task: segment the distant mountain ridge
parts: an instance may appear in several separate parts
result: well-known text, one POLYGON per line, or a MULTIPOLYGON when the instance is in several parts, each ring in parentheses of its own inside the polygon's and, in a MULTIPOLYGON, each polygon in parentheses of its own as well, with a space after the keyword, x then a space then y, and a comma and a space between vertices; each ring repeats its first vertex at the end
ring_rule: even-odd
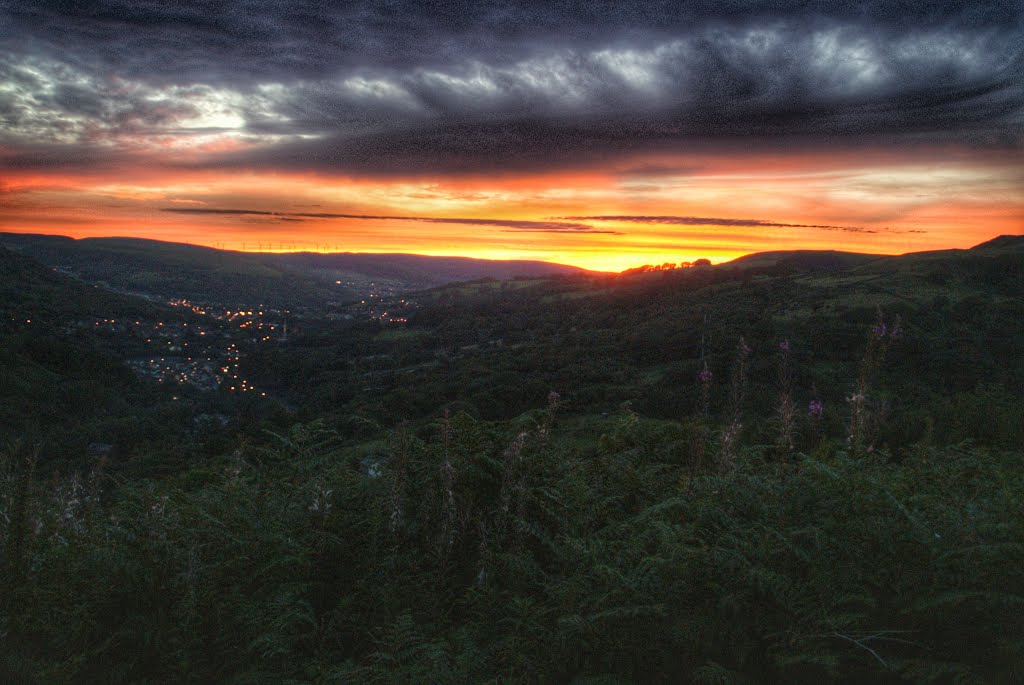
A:
POLYGON ((885 255, 827 250, 791 250, 789 251, 769 251, 749 254, 726 263, 722 266, 746 268, 756 268, 788 266, 801 271, 828 271, 839 270, 861 265, 885 257, 885 255))
POLYGON ((202 301, 216 301, 228 304, 263 304, 285 307, 327 302, 332 298, 353 300, 358 293, 347 289, 330 288, 327 283, 293 274, 263 263, 248 255, 189 245, 129 238, 92 238, 77 240, 56 236, 0 234, 0 245, 37 260, 50 267, 111 290, 160 298, 181 297, 202 301))
POLYGON ((796 271, 836 271, 862 267, 877 261, 879 265, 899 260, 913 261, 918 258, 932 259, 960 255, 965 257, 983 252, 1013 252, 1024 250, 1024 235, 1002 235, 966 249, 935 250, 909 253, 901 255, 889 255, 828 250, 806 250, 768 251, 749 254, 719 265, 724 267, 753 268, 791 268, 796 271))
POLYGON ((93 287, 53 271, 32 258, 0 245, 0 327, 13 318, 21 325, 26 317, 44 315, 49 321, 57 321, 63 318, 84 315, 107 315, 112 312, 133 316, 151 314, 159 308, 152 303, 145 300, 114 294, 100 288, 93 287))
POLYGON ((63 236, 0 233, 0 245, 50 266, 111 289, 148 295, 185 297, 198 300, 293 307, 303 305, 314 306, 355 301, 373 291, 398 292, 427 288, 454 282, 487 278, 506 279, 518 276, 537 277, 588 273, 577 267, 534 261, 508 261, 402 254, 318 253, 246 253, 186 244, 135 238, 94 238, 74 239, 63 236))
POLYGON ((260 254, 260 258, 263 262, 302 271, 316 271, 343 276, 347 274, 407 284, 413 289, 429 288, 448 283, 489 278, 504 280, 519 277, 540 277, 589 273, 583 268, 541 261, 523 260, 491 260, 463 257, 431 256, 403 253, 301 253, 260 254))
MULTIPOLYGON (((496 260, 397 253, 250 253, 138 238, 96 238, 74 239, 64 236, 0 233, 0 245, 45 265, 115 291, 163 297, 185 297, 200 301, 289 307, 343 305, 375 293, 387 295, 482 279, 539 278, 597 274, 575 266, 525 260, 496 260)), ((804 273, 858 270, 883 271, 951 257, 960 259, 1016 253, 1024 249, 1024 235, 1003 235, 965 250, 937 250, 896 256, 827 250, 795 250, 752 253, 714 268, 800 272, 804 273)))
POLYGON ((1024 235, 1003 234, 993 239, 982 243, 971 248, 971 250, 989 250, 993 249, 1006 250, 1024 250, 1024 235))

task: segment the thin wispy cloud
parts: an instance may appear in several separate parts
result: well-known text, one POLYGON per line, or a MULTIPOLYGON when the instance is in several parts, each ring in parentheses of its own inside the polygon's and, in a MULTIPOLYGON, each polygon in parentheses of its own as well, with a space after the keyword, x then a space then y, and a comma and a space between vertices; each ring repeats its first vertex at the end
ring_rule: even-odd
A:
POLYGON ((376 215, 318 212, 281 212, 255 209, 176 207, 164 209, 160 211, 183 214, 238 215, 257 216, 290 220, 309 218, 323 219, 379 220, 490 226, 509 231, 619 234, 623 232, 595 227, 589 222, 606 222, 690 226, 708 226, 758 228, 792 228, 861 233, 894 232, 889 228, 840 225, 790 223, 761 219, 748 219, 662 215, 589 215, 553 217, 546 221, 394 215, 376 215))
POLYGON ((662 215, 658 216, 634 215, 589 215, 587 216, 569 216, 556 218, 562 220, 670 225, 691 226, 702 226, 784 228, 814 229, 858 233, 876 233, 893 231, 888 228, 872 228, 857 226, 788 223, 759 219, 740 219, 713 217, 702 217, 662 215))
POLYGON ((182 214, 202 214, 255 216, 286 219, 333 219, 406 221, 426 223, 453 224, 494 227, 509 231, 578 233, 621 234, 617 231, 599 229, 585 223, 562 221, 558 220, 548 221, 451 217, 406 216, 400 215, 374 215, 316 212, 279 212, 263 210, 227 208, 193 208, 162 208, 161 211, 182 214))

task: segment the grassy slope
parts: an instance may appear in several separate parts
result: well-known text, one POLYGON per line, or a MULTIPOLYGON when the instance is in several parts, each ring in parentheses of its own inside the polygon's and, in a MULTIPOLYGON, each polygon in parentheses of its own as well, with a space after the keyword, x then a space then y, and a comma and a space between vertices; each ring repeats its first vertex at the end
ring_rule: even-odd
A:
POLYGON ((182 297, 225 304, 264 304, 281 307, 318 306, 330 301, 355 299, 355 293, 313 278, 299 275, 281 267, 265 263, 258 256, 189 245, 127 238, 84 239, 73 241, 63 237, 1 234, 0 243, 51 266, 69 270, 87 281, 104 283, 113 288, 165 297, 182 297))
POLYGON ((322 306, 326 303, 353 301, 373 284, 403 290, 426 288, 452 282, 488 278, 506 279, 516 276, 542 276, 582 273, 578 268, 541 262, 485 260, 400 254, 259 254, 228 251, 177 243, 129 238, 95 238, 75 240, 59 236, 0 234, 0 244, 28 255, 48 265, 67 269, 89 281, 106 283, 114 288, 166 297, 179 296, 222 303, 263 304, 286 307, 322 306), (336 280, 355 282, 351 287, 337 285, 336 280))
POLYGON ((717 377, 712 399, 714 410, 724 410, 736 341, 744 335, 753 349, 751 407, 761 416, 771 415, 779 340, 792 340, 799 403, 806 405, 814 386, 839 418, 879 308, 890 321, 901 316, 904 335, 892 348, 885 370, 887 392, 910 435, 893 437, 905 442, 929 430, 917 408, 932 402, 952 402, 982 385, 1024 387, 1024 366, 1011 362, 1024 357, 1024 254, 1015 242, 976 249, 878 259, 833 271, 779 269, 778 275, 748 275, 729 267, 607 277, 522 281, 509 288, 457 285, 436 289, 415 298, 420 304, 408 327, 381 334, 355 326, 342 335, 330 328, 294 343, 287 353, 260 360, 270 382, 289 384, 306 397, 325 397, 318 409, 363 413, 385 422, 436 412, 441 404, 471 405, 486 418, 508 417, 542 403, 548 389, 557 389, 569 402, 569 410, 582 415, 614 411, 625 400, 647 416, 671 418, 690 414, 697 400, 695 378, 704 340, 706 359, 717 377))
POLYGON ((145 315, 154 313, 157 309, 148 302, 111 293, 102 289, 86 285, 55 272, 32 259, 0 246, 0 312, 6 322, 23 315, 54 320, 69 316, 90 316, 108 312, 115 309, 126 316, 138 314, 145 315))
MULTIPOLYGON (((269 449, 244 442, 227 458, 194 463, 183 477, 122 483, 99 502, 76 508, 59 494, 77 492, 65 481, 46 479, 31 490, 30 508, 41 521, 32 546, 8 543, 8 591, 0 595, 0 680, 7 682, 745 682, 812 683, 1019 682, 1024 665, 1021 625, 1021 441, 1009 442, 1013 454, 964 446, 935 448, 927 437, 897 458, 846 455, 839 436, 810 455, 779 455, 749 439, 735 462, 721 461, 713 443, 705 460, 685 422, 644 420, 626 411, 602 421, 569 412, 598 404, 582 394, 604 382, 619 396, 634 383, 649 409, 689 415, 671 402, 694 386, 695 349, 704 333, 718 394, 739 333, 754 347, 752 382, 770 381, 779 337, 792 339, 800 387, 813 378, 843 393, 878 304, 903 316, 904 336, 893 342, 886 385, 939 388, 946 377, 961 385, 1023 374, 1022 252, 1010 241, 967 252, 911 256, 834 272, 745 277, 725 269, 604 281, 555 281, 512 289, 459 287, 436 292, 404 335, 382 335, 370 325, 348 329, 379 344, 391 365, 419 353, 410 340, 444 346, 442 382, 489 398, 517 389, 493 375, 505 372, 516 386, 557 382, 566 403, 553 424, 542 413, 499 426, 456 415, 411 439, 366 445, 396 452, 381 478, 363 478, 318 425, 296 426, 269 449)), ((73 291, 72 285, 0 252, 0 278, 15 269, 42 292, 73 291)), ((984 418, 1021 399, 1018 383, 1002 399, 965 412, 969 440, 986 441, 984 418)), ((435 411, 448 398, 430 375, 405 378, 379 395, 418 392, 435 411)), ((335 330, 286 352, 287 358, 327 354, 335 330)), ((29 477, 0 479, 0 497, 12 502, 29 477)), ((933 397, 925 410, 942 421, 942 397, 933 397)), ((28 539, 14 515, 9 535, 6 540, 28 539)), ((310 366, 322 377, 332 360, 317 356, 310 366)))
POLYGON ((402 289, 428 288, 448 283, 489 278, 502 280, 516 277, 543 276, 584 273, 584 269, 545 262, 517 260, 508 261, 475 259, 456 257, 435 257, 407 254, 362 254, 350 253, 328 254, 299 253, 278 255, 260 255, 263 261, 306 273, 319 273, 330 279, 358 278, 388 282, 402 289))
POLYGON ((115 436, 134 436, 138 441, 155 432, 167 431, 168 406, 164 394, 138 381, 115 353, 93 337, 65 330, 68 322, 95 319, 149 318, 159 314, 164 320, 174 320, 175 314, 145 300, 114 294, 56 273, 28 258, 0 247, 0 441, 24 438, 43 443, 45 457, 75 460, 89 442, 115 442, 115 436))
POLYGON ((744 256, 725 264, 724 266, 747 269, 767 268, 783 266, 799 270, 819 270, 824 271, 841 270, 873 261, 884 257, 880 255, 832 251, 794 250, 796 251, 767 251, 744 256))

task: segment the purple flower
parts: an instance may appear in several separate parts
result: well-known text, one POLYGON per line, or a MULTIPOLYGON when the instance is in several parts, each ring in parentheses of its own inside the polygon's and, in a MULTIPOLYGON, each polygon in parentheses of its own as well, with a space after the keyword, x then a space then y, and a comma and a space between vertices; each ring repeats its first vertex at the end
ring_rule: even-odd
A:
POLYGON ((880 338, 885 337, 887 330, 887 326, 883 321, 879 321, 872 329, 873 336, 880 338))
POLYGON ((823 414, 823 402, 818 399, 814 399, 809 402, 808 409, 808 414, 815 419, 820 419, 823 414))
POLYGON ((697 380, 702 383, 709 383, 713 379, 713 375, 711 371, 706 367, 697 374, 697 380))
POLYGON ((790 344, 788 340, 782 340, 778 346, 780 351, 787 354, 790 350, 790 344))

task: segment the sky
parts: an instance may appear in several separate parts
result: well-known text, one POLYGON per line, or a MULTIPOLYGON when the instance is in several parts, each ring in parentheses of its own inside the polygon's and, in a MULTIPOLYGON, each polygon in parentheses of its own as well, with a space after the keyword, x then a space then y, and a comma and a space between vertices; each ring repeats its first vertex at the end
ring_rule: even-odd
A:
POLYGON ((604 270, 708 258, 715 262, 770 249, 835 249, 888 254, 969 246, 1024 228, 1024 3, 1019 1, 875 0, 844 2, 707 0, 660 2, 388 1, 332 3, 306 1, 0 0, 0 230, 85 236, 134 236, 236 249, 389 252, 547 260, 604 270))

